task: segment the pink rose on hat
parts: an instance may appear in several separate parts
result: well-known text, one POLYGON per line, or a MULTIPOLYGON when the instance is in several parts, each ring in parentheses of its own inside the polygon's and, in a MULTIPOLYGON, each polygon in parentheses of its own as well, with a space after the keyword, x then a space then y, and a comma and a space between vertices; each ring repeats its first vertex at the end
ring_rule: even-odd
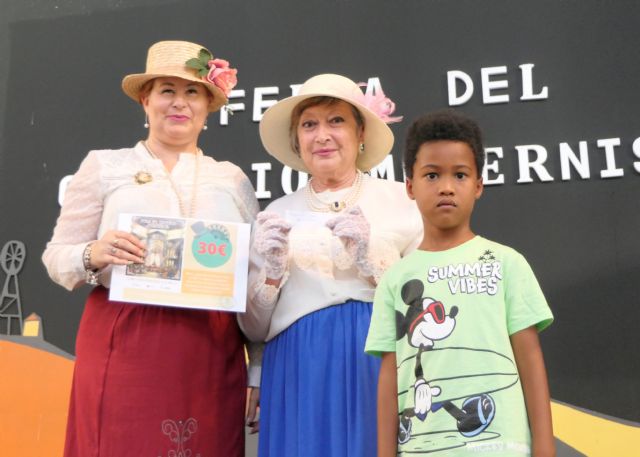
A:
POLYGON ((215 85, 227 97, 237 83, 237 70, 229 67, 229 62, 223 59, 218 58, 214 59, 212 54, 208 50, 203 48, 199 52, 198 57, 191 58, 185 62, 186 66, 196 70, 199 77, 207 83, 215 85))
MULTIPOLYGON (((394 123, 402 120, 404 116, 391 116, 395 111, 395 103, 384 94, 382 88, 378 88, 375 93, 371 92, 362 95, 360 102, 372 111, 385 123, 394 123)), ((367 87, 366 83, 362 82, 358 84, 361 87, 367 87)))
POLYGON ((395 117, 391 117, 391 115, 395 110, 395 103, 388 98, 386 98, 383 94, 382 97, 376 97, 370 100, 367 106, 385 122, 396 122, 401 120, 403 116, 395 117))
POLYGON ((227 97, 231 91, 237 84, 237 70, 229 67, 229 62, 223 59, 212 59, 214 60, 209 60, 207 65, 209 69, 208 73, 204 79, 220 88, 227 97))

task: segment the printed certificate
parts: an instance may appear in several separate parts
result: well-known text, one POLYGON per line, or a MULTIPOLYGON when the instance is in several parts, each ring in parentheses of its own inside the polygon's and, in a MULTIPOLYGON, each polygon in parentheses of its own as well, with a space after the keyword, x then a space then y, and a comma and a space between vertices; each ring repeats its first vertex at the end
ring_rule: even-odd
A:
POLYGON ((113 300, 167 306, 239 312, 245 312, 250 232, 250 224, 130 214, 120 214, 118 228, 132 233, 146 243, 147 253, 144 264, 135 264, 113 267, 109 298, 113 300))

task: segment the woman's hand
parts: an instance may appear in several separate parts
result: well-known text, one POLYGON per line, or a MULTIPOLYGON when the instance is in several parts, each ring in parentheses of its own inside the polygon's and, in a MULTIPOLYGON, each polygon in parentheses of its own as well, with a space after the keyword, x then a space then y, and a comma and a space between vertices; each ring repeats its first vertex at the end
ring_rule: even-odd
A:
POLYGON ((359 206, 355 206, 345 211, 334 218, 327 221, 326 225, 332 232, 336 236, 340 238, 344 245, 347 252, 353 259, 356 266, 362 275, 370 278, 373 274, 372 266, 368 258, 370 231, 370 225, 359 206))
POLYGON ((105 233, 102 238, 94 242, 91 247, 90 266, 97 270, 101 269, 110 264, 119 265, 125 265, 133 263, 144 263, 144 258, 146 252, 144 243, 134 235, 125 231, 110 230, 105 233))
POLYGON ((264 266, 267 279, 275 280, 279 280, 283 277, 288 265, 289 233, 292 225, 277 214, 272 212, 260 212, 257 216, 257 227, 255 235, 254 244, 256 250, 264 259, 264 266))

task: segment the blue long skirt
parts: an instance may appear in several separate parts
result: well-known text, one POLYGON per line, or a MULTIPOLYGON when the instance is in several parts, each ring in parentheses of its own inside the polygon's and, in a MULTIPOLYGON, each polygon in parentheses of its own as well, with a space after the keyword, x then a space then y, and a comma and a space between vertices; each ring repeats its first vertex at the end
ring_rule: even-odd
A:
POLYGON ((371 315, 372 303, 349 301, 344 304, 332 306, 312 313, 300 319, 267 344, 264 352, 261 387, 261 409, 258 457, 371 457, 377 455, 377 387, 380 359, 363 353, 371 315))

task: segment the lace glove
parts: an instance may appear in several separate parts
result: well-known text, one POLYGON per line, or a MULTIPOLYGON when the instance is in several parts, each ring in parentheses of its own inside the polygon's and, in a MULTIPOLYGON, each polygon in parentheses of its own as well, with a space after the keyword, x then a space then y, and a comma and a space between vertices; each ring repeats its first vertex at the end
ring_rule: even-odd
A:
POLYGON ((264 268, 267 278, 276 280, 282 278, 288 267, 289 233, 291 229, 291 225, 278 214, 271 212, 260 212, 257 216, 257 227, 255 235, 254 244, 257 253, 261 255, 264 259, 264 268))
POLYGON ((342 241, 348 254, 352 257, 356 267, 362 276, 368 278, 373 276, 374 269, 368 257, 370 232, 370 225, 359 206, 355 206, 345 211, 339 215, 327 221, 326 225, 332 232, 337 237, 342 241))

